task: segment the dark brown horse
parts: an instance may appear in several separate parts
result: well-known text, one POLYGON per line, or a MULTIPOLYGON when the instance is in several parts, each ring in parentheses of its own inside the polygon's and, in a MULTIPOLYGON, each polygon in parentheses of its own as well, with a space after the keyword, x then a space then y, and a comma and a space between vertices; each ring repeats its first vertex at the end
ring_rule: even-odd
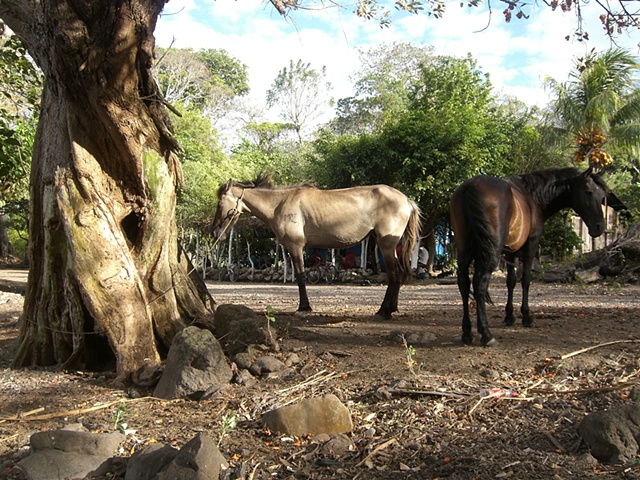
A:
POLYGON ((417 205, 398 190, 386 185, 363 186, 334 190, 323 190, 307 185, 278 188, 273 188, 270 176, 261 176, 253 182, 242 183, 231 180, 220 188, 218 195, 218 206, 214 220, 216 234, 220 239, 234 225, 241 213, 248 212, 256 216, 271 228, 279 242, 288 250, 292 257, 300 298, 298 312, 311 311, 305 283, 303 252, 305 246, 325 248, 344 248, 358 243, 369 235, 373 235, 382 254, 387 269, 388 287, 381 306, 375 317, 388 320, 397 307, 400 286, 411 276, 410 257, 413 246, 419 240, 420 226, 420 211, 417 205), (396 247, 401 242, 401 257, 396 256, 396 247))
POLYGON ((476 176, 462 183, 453 193, 450 205, 451 220, 458 254, 458 284, 463 303, 462 340, 466 345, 472 342, 473 337, 469 315, 469 298, 471 282, 469 276, 470 264, 474 263, 473 290, 477 311, 477 328, 481 336, 481 345, 490 345, 496 342, 489 330, 486 315, 486 304, 490 279, 493 271, 497 268, 501 253, 506 255, 508 296, 505 312, 505 325, 512 325, 515 321, 513 310, 513 291, 516 283, 515 260, 517 255, 522 261, 522 307, 523 325, 530 326, 532 322, 528 302, 532 263, 537 250, 545 221, 555 213, 565 208, 571 208, 584 220, 592 237, 597 237, 603 233, 605 227, 602 206, 606 200, 620 207, 621 203, 608 189, 603 180, 589 169, 583 173, 574 168, 559 168, 512 176, 502 179, 485 175, 476 176))

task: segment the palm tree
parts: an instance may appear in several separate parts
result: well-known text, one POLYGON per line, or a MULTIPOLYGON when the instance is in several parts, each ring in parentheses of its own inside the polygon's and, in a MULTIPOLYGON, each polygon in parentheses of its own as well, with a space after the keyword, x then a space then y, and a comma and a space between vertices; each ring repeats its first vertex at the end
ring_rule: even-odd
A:
POLYGON ((552 128, 555 138, 572 139, 575 150, 573 158, 578 163, 587 160, 592 168, 600 170, 612 162, 612 158, 607 150, 618 149, 637 152, 640 148, 640 88, 637 75, 640 71, 639 59, 623 49, 612 49, 599 54, 592 51, 577 62, 575 71, 571 72, 569 81, 561 84, 552 78, 546 78, 545 87, 552 92, 553 98, 551 105, 552 128))

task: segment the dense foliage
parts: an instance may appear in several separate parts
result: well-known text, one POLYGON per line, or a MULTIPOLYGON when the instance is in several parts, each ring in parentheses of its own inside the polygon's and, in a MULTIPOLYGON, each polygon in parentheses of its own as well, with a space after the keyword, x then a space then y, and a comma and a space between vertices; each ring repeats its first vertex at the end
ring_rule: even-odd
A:
MULTIPOLYGON (((159 50, 156 71, 160 87, 172 112, 176 136, 181 146, 185 183, 178 193, 177 219, 183 233, 208 237, 219 185, 229 179, 249 180, 268 170, 279 185, 310 181, 328 189, 383 182, 393 185, 418 201, 424 213, 426 232, 446 236, 448 221, 448 200, 456 185, 479 172, 502 176, 571 163, 571 148, 585 131, 606 133, 607 150, 615 160, 610 167, 611 183, 632 208, 637 208, 640 191, 638 150, 640 99, 636 77, 638 62, 627 52, 615 50, 586 58, 567 83, 549 79, 547 84, 556 99, 545 113, 513 99, 496 96, 488 75, 480 69, 472 57, 460 58, 433 55, 432 49, 405 43, 392 43, 361 51, 362 68, 353 78, 355 96, 338 100, 334 118, 317 129, 311 140, 303 141, 302 132, 329 103, 325 69, 316 70, 311 64, 290 62, 275 78, 267 99, 271 106, 281 106, 282 123, 267 122, 251 114, 231 139, 221 136, 215 126, 220 120, 233 115, 242 118, 245 112, 234 100, 249 93, 247 66, 220 50, 159 50), (308 98, 301 106, 292 101, 305 91, 308 98)), ((38 76, 16 38, 4 37, 0 58, 0 76, 5 99, 0 104, 0 171, 6 212, 13 211, 12 222, 26 230, 26 218, 19 225, 27 196, 28 149, 34 133, 39 87, 38 76)), ((575 242, 570 236, 553 234, 543 248, 571 250, 575 242)))
POLYGON ((40 74, 17 37, 12 35, 0 35, 0 257, 12 253, 23 257, 26 246, 28 199, 29 195, 28 184, 32 146, 37 123, 41 85, 40 74))

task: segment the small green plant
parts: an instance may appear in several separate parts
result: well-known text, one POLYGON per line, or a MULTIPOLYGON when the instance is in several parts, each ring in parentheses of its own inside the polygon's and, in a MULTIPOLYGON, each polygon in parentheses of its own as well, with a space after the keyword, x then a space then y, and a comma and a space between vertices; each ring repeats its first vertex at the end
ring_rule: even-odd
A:
POLYGON ((219 447, 223 438, 231 431, 236 428, 237 424, 237 419, 236 415, 232 413, 227 414, 223 415, 221 424, 220 429, 220 434, 218 442, 219 447))
POLYGON ((265 314, 267 321, 267 329, 270 341, 271 341, 272 345, 278 345, 274 338, 271 329, 271 323, 275 324, 276 320, 277 320, 275 316, 278 312, 278 310, 274 308, 270 305, 267 305, 266 310, 266 314, 265 314))
POLYGON ((415 359, 417 353, 415 349, 412 345, 409 345, 404 335, 402 335, 402 339, 405 350, 406 359, 405 363, 408 367, 411 372, 415 376, 414 367, 417 363, 415 359))
POLYGON ((127 408, 126 403, 123 399, 117 406, 113 415, 114 429, 119 431, 123 433, 127 430, 128 424, 124 421, 126 416, 132 412, 132 410, 127 408))

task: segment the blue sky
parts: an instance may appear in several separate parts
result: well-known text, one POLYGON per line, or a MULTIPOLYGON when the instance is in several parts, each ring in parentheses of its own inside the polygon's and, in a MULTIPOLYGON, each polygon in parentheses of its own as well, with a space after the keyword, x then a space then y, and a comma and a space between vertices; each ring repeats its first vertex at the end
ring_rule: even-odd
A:
MULTIPOLYGON (((561 81, 566 80, 576 57, 581 56, 589 49, 603 50, 611 45, 602 31, 597 19, 599 12, 591 13, 595 1, 582 15, 596 22, 588 27, 591 39, 587 44, 564 39, 576 27, 574 13, 553 12, 547 7, 532 5, 529 20, 513 20, 507 25, 502 16, 503 3, 494 2, 494 10, 491 18, 486 5, 479 8, 460 8, 460 2, 449 2, 444 18, 436 19, 423 14, 397 16, 390 27, 381 29, 375 21, 366 21, 354 16, 352 7, 341 9, 334 7, 319 11, 295 11, 288 20, 280 17, 270 3, 262 0, 171 0, 166 5, 155 32, 158 46, 167 47, 172 43, 175 48, 222 48, 248 66, 252 101, 257 106, 264 106, 266 92, 279 71, 293 60, 301 59, 317 69, 326 66, 328 77, 333 86, 332 96, 337 99, 352 94, 350 77, 359 67, 357 48, 368 48, 384 42, 400 41, 433 46, 436 54, 463 57, 470 53, 478 62, 483 71, 489 73, 495 92, 512 95, 529 104, 545 105, 549 99, 541 84, 545 77, 550 76, 561 81)), ((637 54, 640 37, 636 31, 635 38, 623 35, 618 42, 637 54)))

